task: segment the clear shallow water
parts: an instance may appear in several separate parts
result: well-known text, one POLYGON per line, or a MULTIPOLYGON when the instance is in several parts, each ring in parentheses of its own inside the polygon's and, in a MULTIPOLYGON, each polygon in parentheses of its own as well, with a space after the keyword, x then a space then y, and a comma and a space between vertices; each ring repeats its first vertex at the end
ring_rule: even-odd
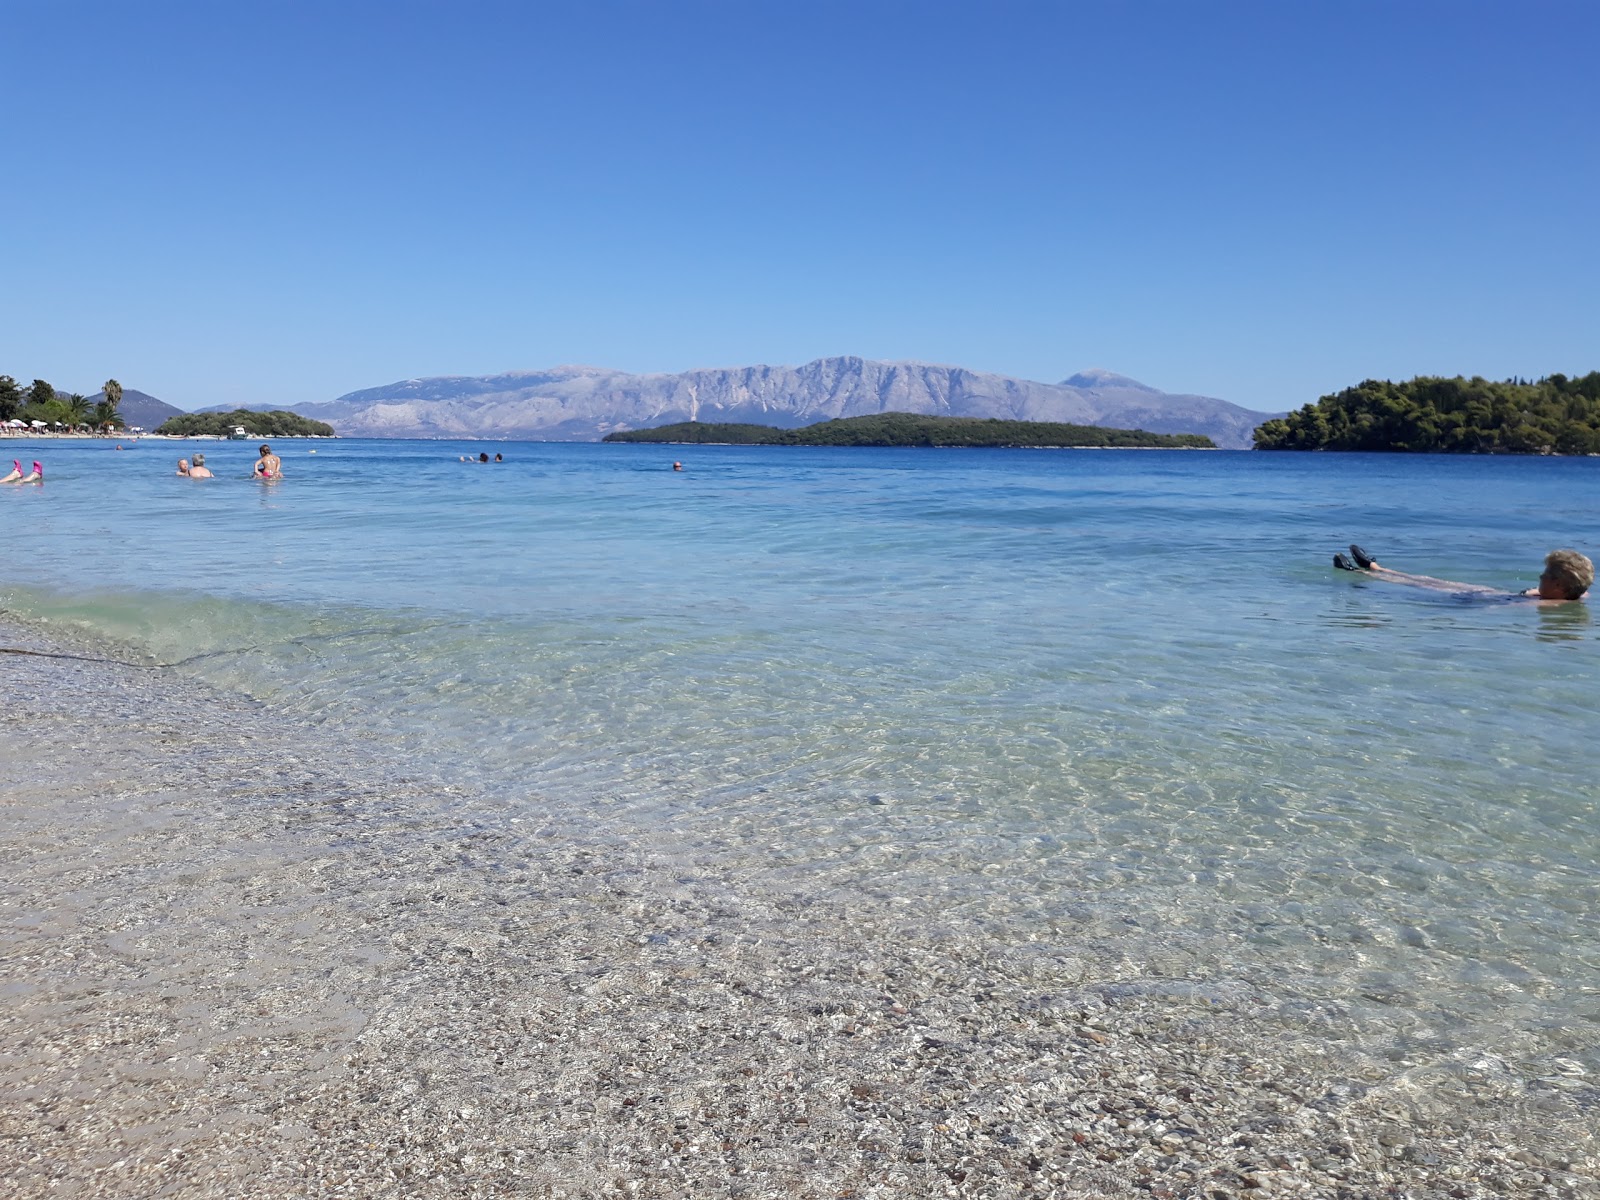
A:
POLYGON ((198 444, 146 442, 120 454, 104 443, 12 443, 13 455, 45 460, 46 486, 0 489, 7 548, 0 602, 300 715, 394 743, 421 773, 469 784, 475 820, 526 820, 552 808, 671 839, 777 886, 905 904, 909 920, 975 924, 1006 940, 1124 948, 1136 976, 1251 988, 1401 1065, 1514 1061, 1523 1072, 1600 1068, 1600 896, 1595 705, 1597 639, 1587 606, 1467 603, 1333 572, 1329 557, 1352 538, 1403 569, 1513 588, 1532 586, 1545 550, 1571 544, 1594 556, 1600 460, 1451 459, 1246 453, 893 451, 503 444, 504 465, 460 464, 471 442, 282 442, 289 479, 269 488, 246 478, 253 445, 205 444, 214 482, 176 479, 172 464, 198 444))

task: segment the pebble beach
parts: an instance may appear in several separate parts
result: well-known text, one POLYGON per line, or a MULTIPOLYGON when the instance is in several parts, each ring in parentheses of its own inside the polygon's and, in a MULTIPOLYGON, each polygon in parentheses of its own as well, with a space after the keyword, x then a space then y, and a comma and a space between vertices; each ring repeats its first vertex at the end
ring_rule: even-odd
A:
POLYGON ((753 881, 714 855, 616 824, 568 819, 475 822, 448 784, 408 774, 383 751, 161 667, 117 661, 115 648, 11 619, 0 628, 4 688, 5 1005, 0 1008, 0 1178, 9 1197, 1062 1196, 1574 1197, 1600 1195, 1600 1087, 1573 1062, 1531 1082, 1488 1055, 1420 1080, 1374 1072, 1317 1024, 1228 979, 1174 978, 1101 938, 1074 946, 1003 934, 940 911, 753 881))

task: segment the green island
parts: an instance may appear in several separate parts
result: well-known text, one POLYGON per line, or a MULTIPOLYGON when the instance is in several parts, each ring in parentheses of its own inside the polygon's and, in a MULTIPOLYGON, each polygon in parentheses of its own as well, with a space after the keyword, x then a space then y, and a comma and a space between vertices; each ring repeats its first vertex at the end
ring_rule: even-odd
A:
POLYGON ((997 419, 925 416, 905 413, 886 413, 829 420, 794 430, 752 424, 683 422, 650 429, 612 432, 602 441, 645 443, 824 446, 1028 448, 1035 447, 1116 448, 1216 448, 1209 437, 1193 434, 1163 434, 1071 424, 997 419))
POLYGON ((1557 373, 1534 382, 1516 379, 1496 383, 1480 378, 1419 377, 1404 383, 1370 380, 1307 405, 1285 417, 1267 421, 1253 432, 1257 450, 1300 450, 1567 455, 1600 454, 1600 371, 1574 379, 1557 373))
POLYGON ((269 437, 334 436, 333 426, 283 410, 264 412, 239 409, 229 413, 187 413, 170 418, 155 430, 156 434, 171 436, 213 436, 228 437, 236 427, 243 427, 252 438, 269 437))

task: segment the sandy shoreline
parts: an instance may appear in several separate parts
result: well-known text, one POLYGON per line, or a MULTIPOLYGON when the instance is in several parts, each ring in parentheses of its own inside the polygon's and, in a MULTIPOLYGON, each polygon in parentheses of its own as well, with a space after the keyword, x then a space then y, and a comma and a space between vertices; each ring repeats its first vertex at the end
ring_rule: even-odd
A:
MULTIPOLYGON (((934 913, 820 899, 753 886, 711 855, 668 851, 647 837, 556 817, 513 824, 386 763, 383 755, 165 671, 79 659, 5 653, 0 755, 6 763, 0 1076, 0 1179, 8 1196, 1102 1196, 1583 1196, 1600 1194, 1600 1091, 1589 1077, 1518 1080, 1489 1062, 1462 1062, 1449 1078, 1361 1077, 1339 1053, 1228 981, 1162 980, 1088 946, 1075 953, 995 940, 934 913)), ((100 652, 0 620, 0 647, 93 656, 100 652)))

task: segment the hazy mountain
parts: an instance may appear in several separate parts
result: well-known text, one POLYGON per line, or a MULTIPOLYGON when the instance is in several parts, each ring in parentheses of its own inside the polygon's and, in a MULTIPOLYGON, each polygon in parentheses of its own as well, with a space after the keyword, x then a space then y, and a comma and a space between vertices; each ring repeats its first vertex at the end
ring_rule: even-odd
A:
MULTIPOLYGON (((123 421, 129 426, 138 426, 146 430, 153 430, 169 418, 181 414, 183 410, 138 390, 124 389, 118 411, 123 421)), ((104 392, 99 392, 89 398, 92 405, 104 400, 104 392)))
POLYGON ((344 395, 331 402, 293 405, 293 411, 328 422, 345 436, 594 440, 609 432, 691 420, 758 423, 788 428, 831 418, 889 412, 1051 421, 1206 434, 1222 447, 1249 447, 1253 428, 1275 414, 1253 412, 1215 398, 1164 393, 1126 377, 1103 371, 1083 372, 1057 384, 1028 381, 956 367, 835 356, 796 367, 762 366, 642 375, 575 365, 491 376, 412 379, 344 395))

